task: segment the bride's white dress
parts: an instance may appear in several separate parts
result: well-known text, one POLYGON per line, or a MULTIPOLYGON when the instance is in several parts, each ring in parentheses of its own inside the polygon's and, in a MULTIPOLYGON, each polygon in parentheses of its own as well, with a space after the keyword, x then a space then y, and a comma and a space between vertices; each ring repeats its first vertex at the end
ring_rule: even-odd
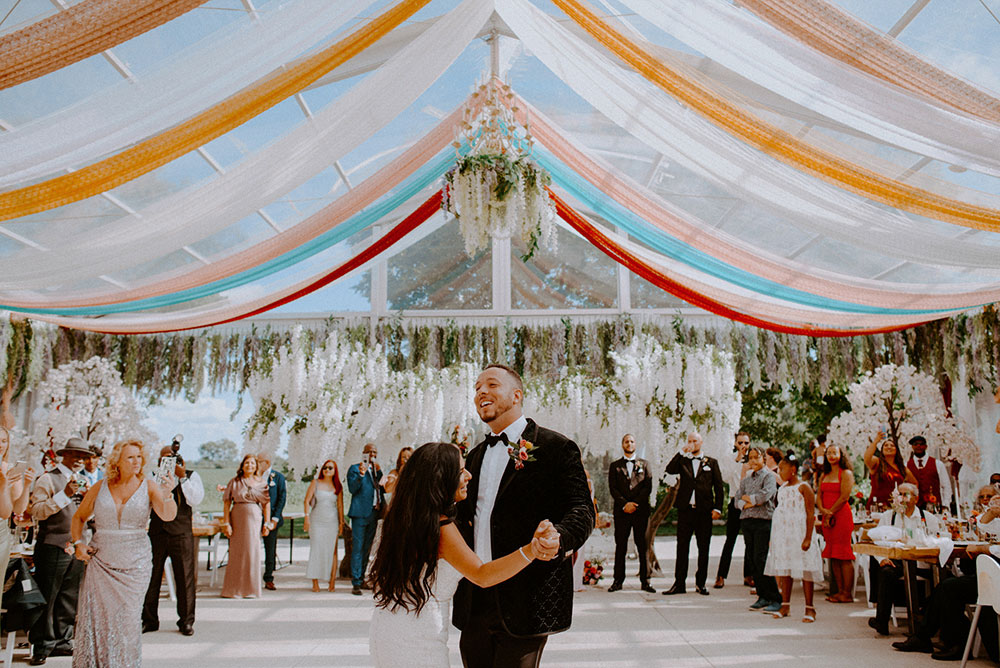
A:
POLYGON ((418 615, 399 609, 395 612, 375 607, 370 628, 370 651, 376 667, 385 668, 413 667, 430 668, 449 668, 447 641, 451 616, 450 605, 462 575, 444 559, 439 559, 431 596, 418 615))

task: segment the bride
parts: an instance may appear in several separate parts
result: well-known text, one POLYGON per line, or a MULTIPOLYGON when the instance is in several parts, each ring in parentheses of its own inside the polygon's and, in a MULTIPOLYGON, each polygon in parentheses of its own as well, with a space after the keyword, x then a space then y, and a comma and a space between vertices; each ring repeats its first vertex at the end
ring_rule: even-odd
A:
POLYGON ((531 563, 541 551, 537 543, 553 526, 546 520, 540 523, 532 542, 507 555, 484 564, 468 546, 453 522, 456 502, 466 498, 471 475, 464 469, 460 452, 456 446, 446 443, 428 443, 415 450, 400 475, 383 526, 382 539, 372 567, 371 576, 376 606, 370 627, 370 650, 377 667, 420 666, 431 668, 449 667, 447 640, 450 621, 450 602, 462 577, 481 587, 490 587, 511 578, 531 563))

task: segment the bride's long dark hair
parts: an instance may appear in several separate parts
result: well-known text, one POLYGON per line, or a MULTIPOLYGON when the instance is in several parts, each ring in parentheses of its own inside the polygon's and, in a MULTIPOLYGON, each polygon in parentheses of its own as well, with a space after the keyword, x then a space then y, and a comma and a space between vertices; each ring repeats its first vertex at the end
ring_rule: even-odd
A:
POLYGON ((372 566, 371 577, 376 605, 394 612, 400 608, 418 614, 431 596, 439 555, 441 516, 454 517, 456 496, 462 466, 460 450, 451 443, 431 442, 417 448, 401 471, 383 523, 381 540, 372 566))

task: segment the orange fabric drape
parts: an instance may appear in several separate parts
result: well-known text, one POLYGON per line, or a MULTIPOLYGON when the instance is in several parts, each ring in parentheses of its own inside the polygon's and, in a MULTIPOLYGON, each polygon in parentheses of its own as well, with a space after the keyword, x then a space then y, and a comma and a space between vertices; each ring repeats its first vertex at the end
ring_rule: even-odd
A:
POLYGON ((876 30, 843 10, 824 0, 740 0, 739 4, 776 28, 809 46, 838 60, 909 91, 930 97, 955 108, 987 120, 1000 122, 1000 99, 959 77, 939 68, 891 37, 876 30))
POLYGON ((203 4, 207 0, 84 0, 58 13, 0 37, 0 90, 31 80, 95 55, 155 28, 203 4))
POLYGON ((0 220, 6 220, 47 210, 97 195, 138 177, 185 154, 235 128, 298 92, 361 52, 423 7, 430 0, 401 0, 382 14, 332 45, 285 68, 278 70, 219 103, 165 131, 110 157, 67 174, 25 187, 0 193, 0 220))
POLYGON ((975 229, 1000 232, 1000 210, 943 197, 876 172, 803 141, 730 102, 704 86, 669 67, 614 29, 579 0, 552 0, 556 5, 602 45, 653 83, 721 128, 758 149, 800 170, 852 192, 893 207, 928 217, 975 229))

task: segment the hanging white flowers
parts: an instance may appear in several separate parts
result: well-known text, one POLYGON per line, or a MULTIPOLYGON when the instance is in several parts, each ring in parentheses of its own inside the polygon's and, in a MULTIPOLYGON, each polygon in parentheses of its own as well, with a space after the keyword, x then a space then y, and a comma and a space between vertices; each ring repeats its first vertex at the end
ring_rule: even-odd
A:
POLYGON ((467 254, 473 256, 488 245, 490 238, 520 238, 528 250, 522 258, 527 262, 542 243, 553 251, 555 247, 554 219, 555 209, 546 189, 551 182, 550 175, 530 159, 533 141, 528 128, 521 128, 514 117, 519 108, 513 106, 513 93, 508 85, 491 80, 473 94, 472 103, 477 106, 482 99, 481 110, 476 112, 467 107, 460 137, 452 144, 456 150, 456 165, 446 173, 442 208, 455 216, 459 223, 467 254))

